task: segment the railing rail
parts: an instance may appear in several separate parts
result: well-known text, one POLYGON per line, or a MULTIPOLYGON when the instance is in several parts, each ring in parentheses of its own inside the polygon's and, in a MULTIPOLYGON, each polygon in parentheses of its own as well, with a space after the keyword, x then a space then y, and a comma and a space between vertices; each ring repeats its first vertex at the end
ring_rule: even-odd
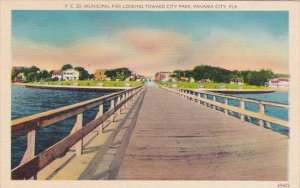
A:
POLYGON ((244 100, 242 101, 253 103, 265 105, 278 107, 285 108, 289 108, 289 105, 280 103, 264 101, 262 101, 254 99, 250 99, 238 97, 232 96, 221 94, 215 92, 207 91, 197 91, 189 89, 178 89, 181 91, 187 91, 191 92, 204 94, 208 94, 221 97, 224 98, 236 100, 244 100))
POLYGON ((268 102, 249 99, 240 98, 238 97, 230 96, 219 94, 213 92, 201 91, 197 91, 186 89, 173 89, 161 86, 164 89, 175 93, 186 98, 187 98, 211 107, 214 109, 219 108, 224 109, 224 113, 228 115, 228 112, 234 112, 240 114, 240 116, 241 120, 245 121, 245 117, 249 117, 254 118, 259 120, 259 125, 265 127, 266 124, 266 128, 270 128, 270 123, 273 123, 281 126, 285 128, 289 128, 288 122, 287 121, 268 116, 265 113, 265 105, 286 108, 288 108, 288 105, 277 103, 268 102), (245 102, 249 102, 258 104, 259 106, 259 112, 255 112, 251 111, 245 109, 245 102), (239 107, 228 105, 228 99, 238 100, 240 104, 239 107), (224 103, 223 103, 216 101, 216 97, 220 97, 224 98, 224 103), (208 95, 212 95, 212 99, 208 99, 207 97, 208 95), (204 95, 204 97, 200 97, 202 96, 200 94, 204 95))
POLYGON ((135 88, 129 89, 94 99, 67 106, 60 108, 37 114, 15 120, 12 121, 12 137, 16 137, 27 134, 27 148, 20 165, 12 170, 12 179, 25 179, 36 178, 38 172, 56 159, 62 156, 75 145, 76 154, 81 154, 82 150, 82 139, 96 128, 103 124, 104 121, 110 118, 113 120, 115 112, 120 111, 122 107, 126 107, 128 102, 129 102, 139 93, 144 89, 140 86, 135 88), (37 129, 49 126, 74 116, 78 116, 76 122, 70 134, 57 143, 39 154, 35 155, 35 138, 37 129), (95 119, 89 122, 83 128, 83 112, 98 106, 99 109, 95 119), (105 102, 111 102, 110 108, 107 112, 103 113, 103 106, 105 102), (117 99, 117 103, 115 105, 115 99, 117 99))

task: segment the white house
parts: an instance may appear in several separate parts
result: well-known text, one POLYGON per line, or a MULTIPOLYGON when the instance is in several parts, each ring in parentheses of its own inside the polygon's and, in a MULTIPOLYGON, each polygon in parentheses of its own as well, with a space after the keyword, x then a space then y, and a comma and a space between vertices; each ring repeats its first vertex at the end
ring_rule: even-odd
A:
POLYGON ((289 86, 289 79, 287 78, 275 78, 277 79, 272 79, 268 81, 268 87, 281 87, 288 88, 289 86))
POLYGON ((63 80, 62 79, 62 71, 60 70, 54 70, 51 77, 52 79, 57 78, 58 78, 59 81, 63 80))
POLYGON ((66 69, 68 70, 62 71, 62 80, 78 80, 79 78, 79 71, 78 71, 74 69, 66 69))

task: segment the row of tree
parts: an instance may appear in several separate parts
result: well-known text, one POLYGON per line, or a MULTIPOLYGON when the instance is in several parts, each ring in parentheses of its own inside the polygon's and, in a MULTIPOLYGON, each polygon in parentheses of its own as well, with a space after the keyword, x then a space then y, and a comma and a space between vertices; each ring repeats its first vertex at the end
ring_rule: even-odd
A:
POLYGON ((51 80, 51 73, 46 70, 41 70, 37 67, 36 66, 32 66, 30 67, 23 67, 13 68, 11 76, 12 81, 14 81, 19 78, 17 77, 21 75, 22 75, 20 79, 22 79, 22 81, 29 82, 44 80, 49 80, 49 77, 51 80))
MULTIPOLYGON (((35 66, 30 66, 32 67, 23 67, 13 68, 11 76, 12 81, 16 81, 21 74, 22 76, 22 81, 26 82, 47 81, 56 81, 59 79, 57 78, 52 78, 52 73, 53 75, 54 70, 49 71, 45 70, 41 70, 41 69, 35 66)), ((128 69, 128 68, 124 67, 123 68, 119 68, 106 71, 106 76, 111 78, 113 80, 119 79, 120 80, 124 80, 129 77, 130 77, 132 72, 128 69)), ((74 67, 70 64, 66 64, 62 66, 60 70, 63 71, 73 68, 79 72, 79 80, 86 80, 93 79, 94 75, 95 74, 91 74, 86 70, 82 67, 74 67)))
MULTIPOLYGON (((52 73, 53 75, 54 70, 49 71, 45 70, 41 70, 41 69, 35 66, 30 66, 32 67, 18 67, 13 68, 11 76, 12 81, 16 81, 21 74, 22 80, 22 81, 27 82, 46 81, 56 81, 59 79, 57 78, 52 78, 52 73)), ((93 78, 93 74, 89 74, 87 70, 86 70, 82 67, 75 67, 74 69, 78 71, 79 73, 79 80, 84 80, 93 78)), ((68 64, 61 66, 61 71, 62 71, 73 68, 73 66, 69 64, 68 64)))
POLYGON ((241 71, 236 70, 232 71, 223 68, 210 66, 208 65, 201 65, 195 67, 191 70, 175 70, 173 76, 179 79, 183 77, 192 77, 197 81, 205 79, 209 79, 213 82, 219 82, 228 83, 232 81, 234 82, 238 80, 250 85, 259 85, 257 86, 263 85, 270 79, 281 77, 287 77, 290 75, 284 74, 276 74, 271 71, 272 70, 267 70, 263 69, 259 71, 253 71, 249 70, 241 71))
POLYGON ((105 75, 110 78, 112 79, 110 80, 115 80, 117 79, 123 81, 127 78, 131 76, 132 72, 128 68, 124 67, 122 68, 120 68, 108 70, 105 73, 105 75))

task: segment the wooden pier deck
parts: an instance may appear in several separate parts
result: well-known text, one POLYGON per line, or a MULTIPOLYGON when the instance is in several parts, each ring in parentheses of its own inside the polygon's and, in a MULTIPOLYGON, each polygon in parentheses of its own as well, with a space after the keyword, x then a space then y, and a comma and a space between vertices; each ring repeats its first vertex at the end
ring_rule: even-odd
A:
POLYGON ((124 156, 120 158, 109 179, 132 180, 287 180, 287 167, 288 137, 237 119, 198 104, 156 87, 148 87, 136 121, 135 127, 131 136, 124 156))

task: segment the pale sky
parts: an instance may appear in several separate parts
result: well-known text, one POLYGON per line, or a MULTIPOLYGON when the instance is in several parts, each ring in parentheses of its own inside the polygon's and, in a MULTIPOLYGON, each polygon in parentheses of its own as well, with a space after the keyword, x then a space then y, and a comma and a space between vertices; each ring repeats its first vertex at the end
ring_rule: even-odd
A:
POLYGON ((131 12, 123 11, 27 11, 15 10, 13 14, 12 24, 13 46, 13 66, 30 66, 34 65, 47 70, 59 69, 64 64, 70 63, 74 66, 82 66, 92 73, 97 69, 108 69, 122 67, 127 67, 140 74, 150 76, 160 71, 172 71, 178 69, 191 69, 196 66, 203 64, 220 67, 232 70, 251 70, 270 69, 277 73, 288 73, 288 12, 282 12, 278 11, 224 12, 205 11, 201 12, 189 12, 171 11, 167 12, 135 11, 131 12))

